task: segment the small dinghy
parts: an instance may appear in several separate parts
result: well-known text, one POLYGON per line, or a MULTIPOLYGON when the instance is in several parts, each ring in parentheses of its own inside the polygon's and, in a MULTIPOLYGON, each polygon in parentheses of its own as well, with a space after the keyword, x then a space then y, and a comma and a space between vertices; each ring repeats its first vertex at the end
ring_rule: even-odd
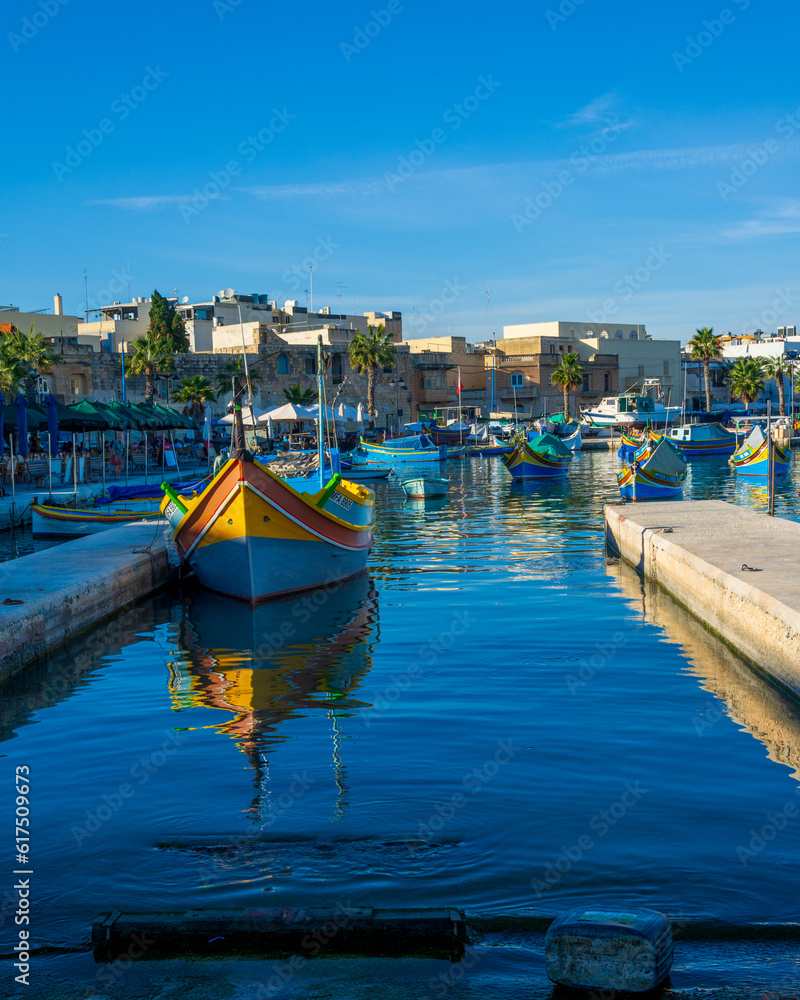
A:
POLYGON ((401 485, 408 498, 413 499, 425 499, 444 496, 449 488, 450 483, 449 479, 434 477, 420 477, 402 481, 401 485))

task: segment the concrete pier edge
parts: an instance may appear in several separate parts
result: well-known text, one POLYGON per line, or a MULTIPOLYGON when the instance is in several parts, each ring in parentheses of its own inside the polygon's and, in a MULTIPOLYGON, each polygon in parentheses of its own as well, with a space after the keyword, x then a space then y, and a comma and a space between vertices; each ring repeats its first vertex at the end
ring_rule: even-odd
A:
POLYGON ((0 606, 0 683, 21 670, 28 663, 44 656, 105 619, 118 614, 123 608, 161 588, 177 574, 168 557, 164 533, 168 522, 161 520, 121 526, 0 564, 0 603, 4 599, 21 602, 0 606))
POLYGON ((758 672, 795 699, 800 699, 800 560, 800 525, 719 500, 605 505, 606 544, 642 575, 655 581, 758 672))

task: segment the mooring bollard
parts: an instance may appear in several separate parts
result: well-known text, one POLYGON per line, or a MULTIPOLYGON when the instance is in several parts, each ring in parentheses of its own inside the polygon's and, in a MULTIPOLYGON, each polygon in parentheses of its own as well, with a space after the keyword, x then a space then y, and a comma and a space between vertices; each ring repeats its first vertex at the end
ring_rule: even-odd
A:
POLYGON ((577 908, 561 915, 551 925, 546 934, 545 953, 547 975, 552 981, 560 985, 591 990, 601 989, 633 993, 642 993, 653 989, 665 979, 672 965, 673 945, 671 926, 662 914, 647 908, 625 910, 577 908))

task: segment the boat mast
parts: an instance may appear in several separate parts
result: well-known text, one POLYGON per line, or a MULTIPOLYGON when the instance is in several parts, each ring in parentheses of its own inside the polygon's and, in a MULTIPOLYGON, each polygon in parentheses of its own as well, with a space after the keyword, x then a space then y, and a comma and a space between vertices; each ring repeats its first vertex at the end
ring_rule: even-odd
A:
POLYGON ((318 455, 319 467, 320 489, 324 488, 325 483, 324 462, 324 441, 325 419, 323 404, 323 378, 322 355, 322 336, 318 333, 317 342, 317 372, 319 416, 318 425, 318 455))

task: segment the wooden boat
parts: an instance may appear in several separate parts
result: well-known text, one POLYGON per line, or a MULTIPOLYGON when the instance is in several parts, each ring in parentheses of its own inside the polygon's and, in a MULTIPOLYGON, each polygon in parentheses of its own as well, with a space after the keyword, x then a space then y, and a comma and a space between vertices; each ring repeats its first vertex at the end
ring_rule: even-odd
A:
POLYGON ((523 436, 517 439, 514 450, 510 455, 502 456, 502 460, 514 480, 543 479, 566 477, 574 454, 555 436, 548 434, 540 434, 531 441, 526 441, 523 436))
POLYGON ((577 424, 573 432, 571 433, 558 435, 563 445, 564 445, 572 451, 577 451, 582 449, 582 433, 580 424, 577 424))
POLYGON ((108 506, 97 508, 67 508, 58 506, 41 504, 31 504, 33 538, 78 538, 104 531, 120 525, 149 520, 159 520, 162 516, 160 510, 128 509, 108 506))
POLYGON ((736 448, 736 437, 719 423, 706 423, 702 424, 687 425, 669 430, 669 440, 677 447, 686 458, 690 458, 706 456, 732 455, 736 448))
POLYGON ((425 499, 444 496, 449 488, 450 482, 448 479, 435 477, 420 477, 402 481, 401 485, 407 496, 412 499, 425 499))
POLYGON ((202 586, 252 604, 348 579, 364 570, 372 541, 374 494, 364 486, 343 481, 338 473, 314 492, 311 481, 290 484, 257 462, 244 448, 240 422, 235 427, 237 444, 231 457, 201 495, 186 500, 165 486, 166 495, 162 508, 173 529, 175 543, 182 558, 194 569, 202 586))
POLYGON ((729 461, 738 475, 767 476, 773 474, 777 477, 788 473, 791 459, 791 451, 777 445, 769 436, 765 436, 760 426, 756 425, 746 439, 735 452, 729 461))
MULTIPOLYGON (((32 533, 34 538, 78 538, 97 533, 124 524, 150 520, 159 520, 162 516, 160 509, 165 494, 161 485, 133 487, 109 487, 109 496, 97 498, 95 506, 82 508, 51 504, 32 504, 32 533)), ((201 492, 205 485, 203 481, 194 483, 175 483, 172 487, 180 496, 193 496, 201 492)))
POLYGON ((621 431, 621 444, 617 451, 617 456, 629 462, 633 459, 635 453, 647 442, 647 437, 645 433, 634 430, 621 431))
POLYGON ((618 481, 621 494, 624 498, 633 500, 664 499, 676 498, 682 496, 687 472, 685 459, 675 445, 667 438, 660 436, 656 443, 648 441, 637 451, 633 462, 618 473, 618 481))
MULTIPOLYGON (((369 464, 388 465, 409 462, 432 461, 442 461, 454 456, 450 453, 457 449, 449 449, 444 445, 438 446, 425 434, 411 436, 392 439, 382 445, 372 444, 361 440, 361 447, 365 454, 364 461, 369 464)), ((461 454, 465 453, 462 447, 461 454)))
POLYGON ((494 444, 489 443, 470 446, 466 447, 466 457, 501 457, 512 453, 515 446, 511 443, 504 444, 499 442, 494 444))
POLYGON ((434 443, 438 445, 460 445, 466 442, 471 430, 470 426, 465 424, 452 424, 448 426, 441 425, 437 421, 433 421, 430 425, 423 425, 427 436, 431 438, 434 443))

